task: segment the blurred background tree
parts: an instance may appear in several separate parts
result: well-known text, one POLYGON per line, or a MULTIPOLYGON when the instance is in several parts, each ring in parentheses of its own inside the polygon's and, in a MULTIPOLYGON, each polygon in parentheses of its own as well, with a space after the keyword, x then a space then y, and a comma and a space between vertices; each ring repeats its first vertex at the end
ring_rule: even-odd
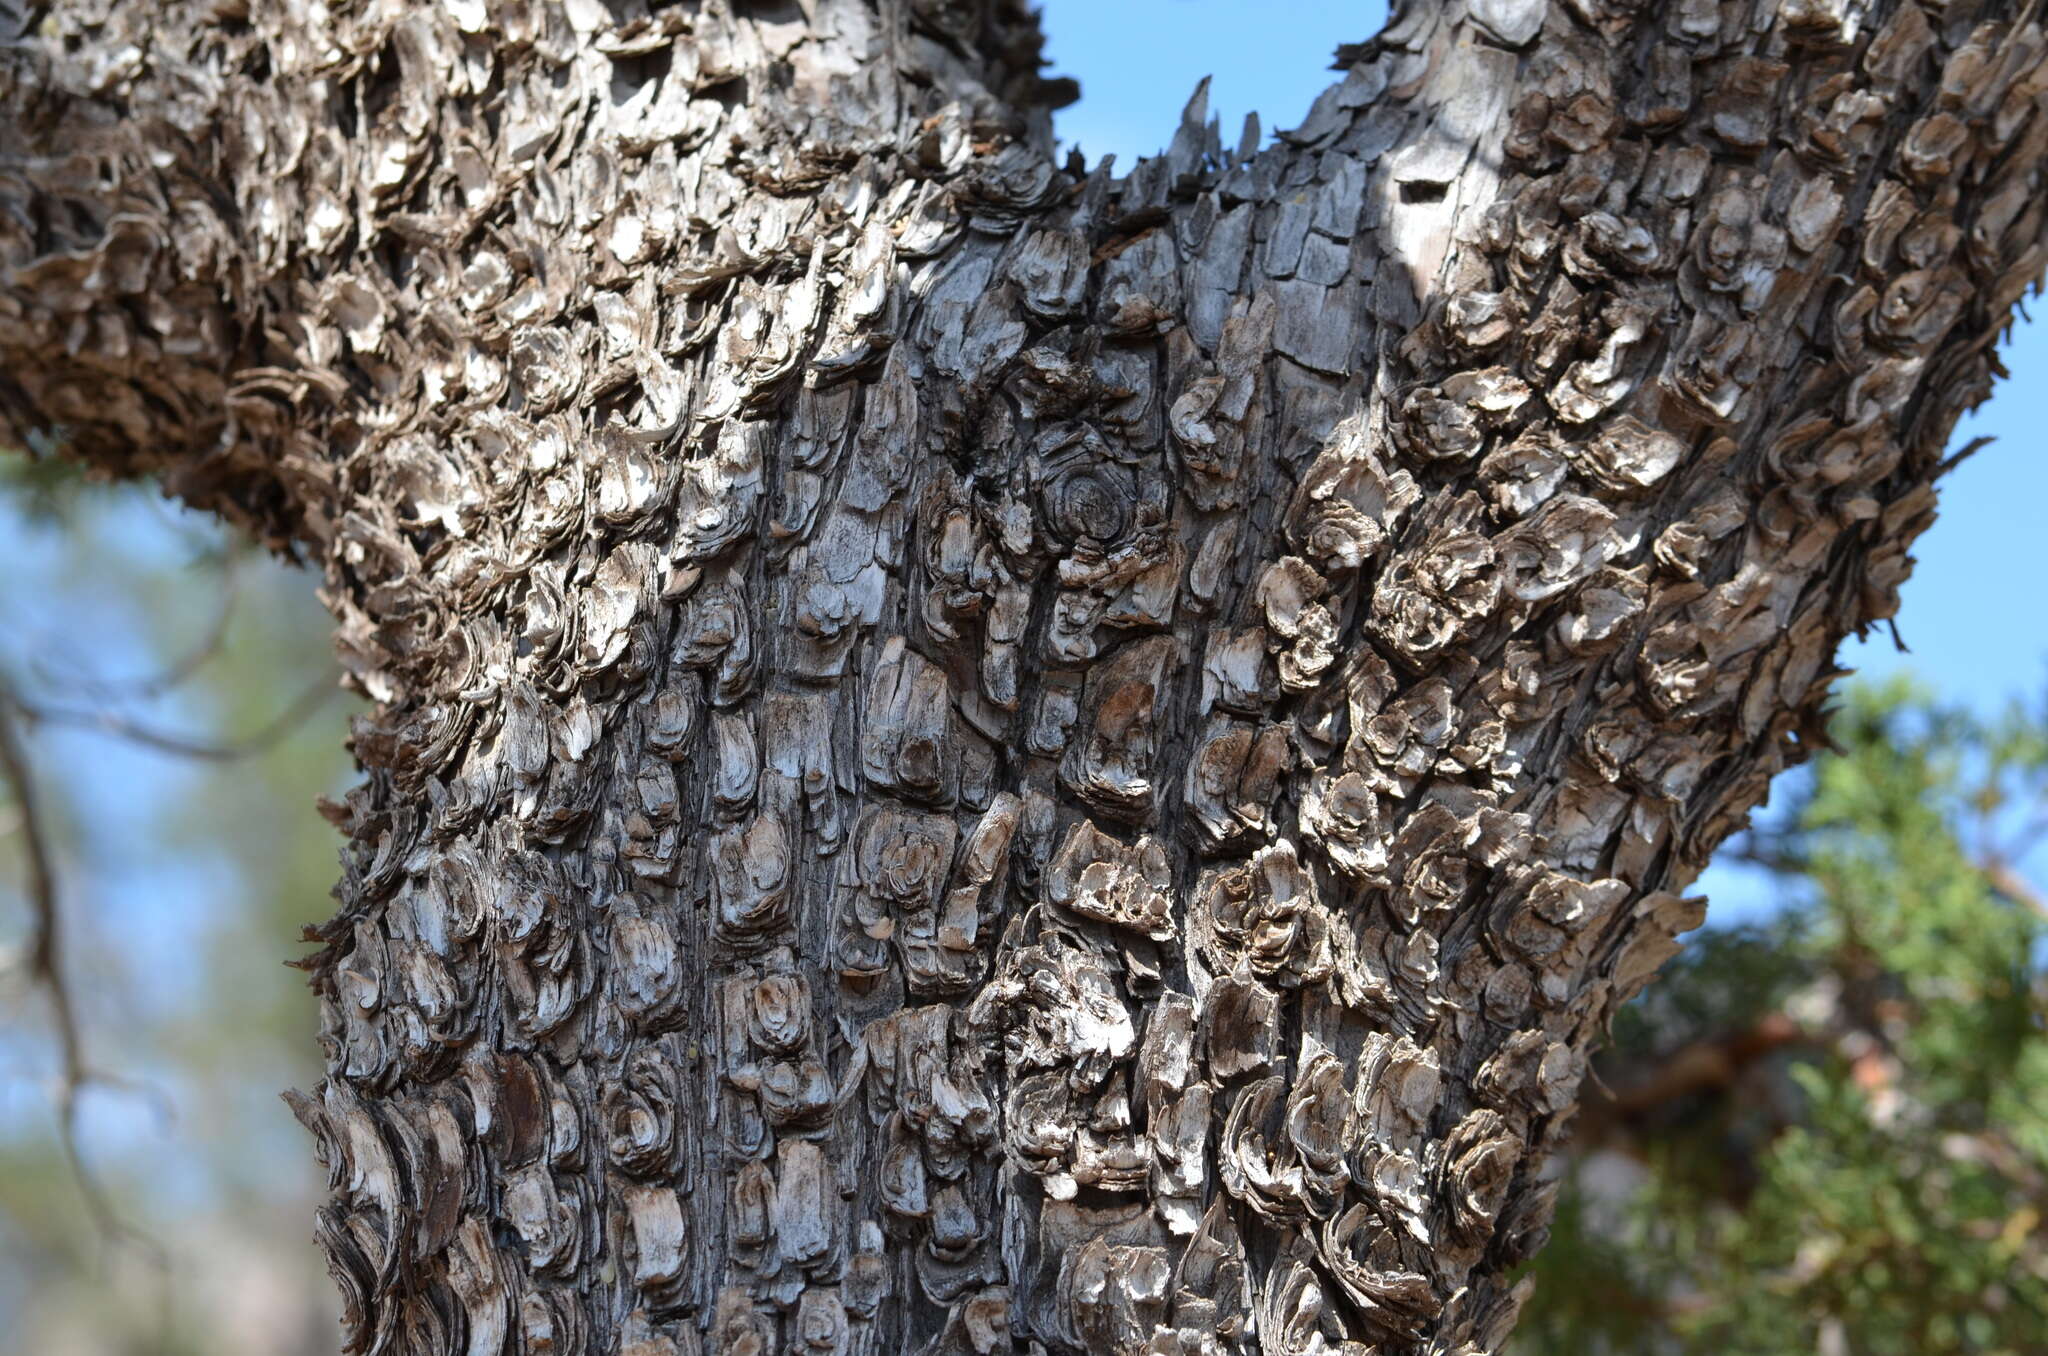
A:
POLYGON ((1513 1347, 1518 1356, 1672 1353, 1853 1356, 2026 1355, 2048 1351, 2048 969, 2043 969, 2048 902, 2026 876, 2027 855, 2048 833, 2048 707, 1987 722, 1897 680, 1851 689, 1831 728, 1837 746, 1792 785, 1791 807, 1749 833, 1737 849, 1775 874, 1786 907, 1770 923, 1707 931, 1616 1024, 1615 1042, 1595 1066, 1610 1095, 1589 1096, 1563 1177, 1563 1202, 1550 1246, 1533 1265, 1538 1290, 1513 1347))

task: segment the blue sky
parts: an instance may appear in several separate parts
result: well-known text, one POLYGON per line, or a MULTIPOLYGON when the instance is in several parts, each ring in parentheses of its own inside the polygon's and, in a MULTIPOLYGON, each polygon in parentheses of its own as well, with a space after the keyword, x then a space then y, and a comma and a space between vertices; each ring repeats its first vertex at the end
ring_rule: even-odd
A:
MULTIPOLYGON (((190 766, 86 733, 44 732, 37 753, 61 807, 88 806, 65 875, 74 957, 91 956, 95 938, 121 934, 140 955, 169 959, 123 975, 88 972, 89 1041, 103 1066, 126 1072, 149 1067, 142 1036, 197 1000, 205 983, 254 984, 296 948, 283 932, 235 936, 232 966, 206 950, 235 915, 227 901, 251 886, 224 847, 168 859, 150 826, 159 808, 192 796, 201 783, 190 766)), ((1956 436, 1997 438, 1947 480, 1936 525, 1920 542, 1898 625, 1913 654, 1896 655, 1886 634, 1846 648, 1842 662, 1874 676, 1910 667, 1939 692, 1987 712, 2048 687, 2048 610, 2036 598, 2035 522, 2048 498, 2048 473, 2032 435, 2048 423, 2048 328, 2022 324, 2005 356, 2013 375, 1956 436)), ((1267 132, 1298 122, 1327 82, 1333 48, 1368 36, 1381 24, 1382 4, 1290 0, 1042 0, 1053 68, 1083 82, 1083 101, 1058 115, 1059 134, 1094 156, 1114 152, 1122 165, 1163 146, 1198 78, 1213 76, 1210 104, 1233 143, 1243 115, 1256 108, 1267 132)), ((167 508, 133 505, 110 511, 134 557, 81 563, 49 536, 29 531, 13 505, 0 503, 0 622, 10 662, 79 656, 104 672, 147 672, 156 662, 150 619, 164 600, 133 588, 135 568, 176 575, 196 551, 167 508)), ((100 1094, 88 1103, 88 1152, 96 1159, 141 1151, 157 1190, 184 1202, 223 1183, 205 1168, 206 1132, 183 1078, 165 1078, 185 1113, 177 1125, 158 1124, 142 1100, 100 1094)), ((241 1077, 267 1110, 240 1119, 235 1155, 271 1181, 281 1202, 316 1188, 302 1136, 268 1091, 293 1076, 261 1067, 241 1077)), ((48 1118, 46 1091, 31 1077, 48 1052, 34 1049, 40 996, 8 992, 0 1003, 0 1143, 48 1118)), ((1775 897, 1757 878, 1717 866, 1702 882, 1720 924, 1763 913, 1775 897)), ((176 701, 153 714, 166 727, 203 730, 222 713, 176 701)), ((297 1214, 273 1243, 318 1272, 297 1214)), ((343 707, 335 706, 317 719, 339 742, 343 707)), ((232 714, 235 727, 250 728, 274 707, 232 714)), ((17 919, 0 919, 0 949, 18 939, 17 919)), ((325 914, 324 899, 304 900, 308 916, 325 914)), ((11 1280, 0 1266, 0 1309, 11 1280)))
MULTIPOLYGON (((2003 355, 2011 374, 1988 404, 1958 427, 1955 444, 1983 435, 1996 439, 1945 479, 1937 521, 1914 548, 1918 563, 1904 590, 1896 627, 1911 653, 1898 654, 1886 629, 1844 646, 1839 662, 1872 678, 1910 669, 1942 695, 1991 714, 2016 697, 2037 700, 2048 684, 2048 606, 2035 547, 2048 494, 2048 464, 2038 451, 2038 431, 2048 426, 2048 326, 2020 323, 2003 355)), ((1210 111, 1222 118, 1224 144, 1233 144, 1245 113, 1258 110, 1265 133, 1300 122, 1316 94, 1335 77, 1327 68, 1336 45, 1368 38, 1382 23, 1384 4, 1300 0, 1042 0, 1053 70, 1080 79, 1083 99, 1057 115, 1057 133, 1093 157, 1113 152, 1122 166, 1165 145, 1197 80, 1210 75, 1210 111)), ((1716 922, 1751 915, 1765 905, 1752 878, 1716 868, 1701 884, 1716 900, 1716 922)), ((2048 298, 2035 307, 2048 317, 2048 298)))

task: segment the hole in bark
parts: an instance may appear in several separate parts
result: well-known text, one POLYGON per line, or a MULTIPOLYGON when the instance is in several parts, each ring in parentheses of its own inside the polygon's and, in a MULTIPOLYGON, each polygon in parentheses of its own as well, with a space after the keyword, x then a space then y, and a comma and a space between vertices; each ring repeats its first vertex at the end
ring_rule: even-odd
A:
POLYGON ((1399 186, 1400 201, 1404 203, 1429 203, 1441 201, 1446 197, 1448 186, 1445 182, 1419 181, 1403 181, 1399 186))
POLYGON ((380 115, 397 101, 403 90, 403 68, 394 48, 388 45, 375 55, 357 87, 361 102, 362 120, 365 127, 374 128, 380 115))
POLYGON ((614 105, 629 101, 641 88, 667 78, 673 66, 673 49, 664 47, 642 55, 614 57, 612 61, 611 95, 614 105))
POLYGON ((735 8, 747 13, 748 17, 760 22, 782 23, 797 22, 805 20, 804 7, 796 0, 742 0, 735 8))

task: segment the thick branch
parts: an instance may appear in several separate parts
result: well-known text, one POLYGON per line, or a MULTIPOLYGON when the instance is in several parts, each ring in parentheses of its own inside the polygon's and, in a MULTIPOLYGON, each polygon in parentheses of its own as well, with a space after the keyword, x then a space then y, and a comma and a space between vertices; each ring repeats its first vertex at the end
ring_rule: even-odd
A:
POLYGON ((276 426, 353 679, 380 704, 353 742, 368 780, 337 813, 352 841, 319 958, 330 1078, 297 1104, 333 1173, 322 1229, 359 1347, 416 1352, 526 1350, 1140 1353, 1496 1350, 1516 1312, 1505 1278, 1544 1235, 1543 1154, 1563 1136, 1600 1025, 1700 916, 1679 892, 1782 767, 1814 743, 1837 640, 1891 611, 1955 414, 1989 388, 1992 341, 2043 258, 2042 33, 1993 7, 1640 5, 1506 1, 1406 8, 1279 145, 1226 153, 1198 103, 1161 160, 1074 180, 1045 156, 1030 26, 1003 4, 606 7, 522 2, 320 14, 264 7, 234 36, 237 178, 266 300, 276 426))

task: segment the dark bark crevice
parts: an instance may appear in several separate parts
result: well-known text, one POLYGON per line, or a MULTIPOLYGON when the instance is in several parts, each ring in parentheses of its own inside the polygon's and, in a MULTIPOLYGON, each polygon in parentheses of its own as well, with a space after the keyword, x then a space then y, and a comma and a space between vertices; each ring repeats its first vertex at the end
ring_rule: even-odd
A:
POLYGON ((108 80, 129 6, 66 15, 79 55, 10 50, 0 105, 28 139, 0 156, 0 224, 78 215, 90 238, 55 254, 36 228, 0 226, 0 338, 13 423, 71 423, 75 450, 256 519, 321 562, 345 668, 378 707, 356 723, 340 905, 313 960, 330 1076, 295 1102, 332 1174, 320 1227, 361 1351, 1478 1352, 1497 1349, 1519 1304, 1504 1278, 1541 1243, 1552 1191, 1539 1166, 1570 1120, 1590 1043, 1700 916, 1681 891, 1780 769, 1812 745, 1839 637, 1890 613, 1954 416, 1989 389, 1991 340, 2042 261, 2043 35, 1996 7, 1533 4, 1408 5, 1278 144, 1225 151, 1199 92, 1169 150, 1120 179, 1052 165, 1034 28, 1011 3, 613 6, 457 0, 437 9, 250 7, 248 27, 171 24, 108 80), (94 107, 163 105, 161 122, 114 128, 94 107))

